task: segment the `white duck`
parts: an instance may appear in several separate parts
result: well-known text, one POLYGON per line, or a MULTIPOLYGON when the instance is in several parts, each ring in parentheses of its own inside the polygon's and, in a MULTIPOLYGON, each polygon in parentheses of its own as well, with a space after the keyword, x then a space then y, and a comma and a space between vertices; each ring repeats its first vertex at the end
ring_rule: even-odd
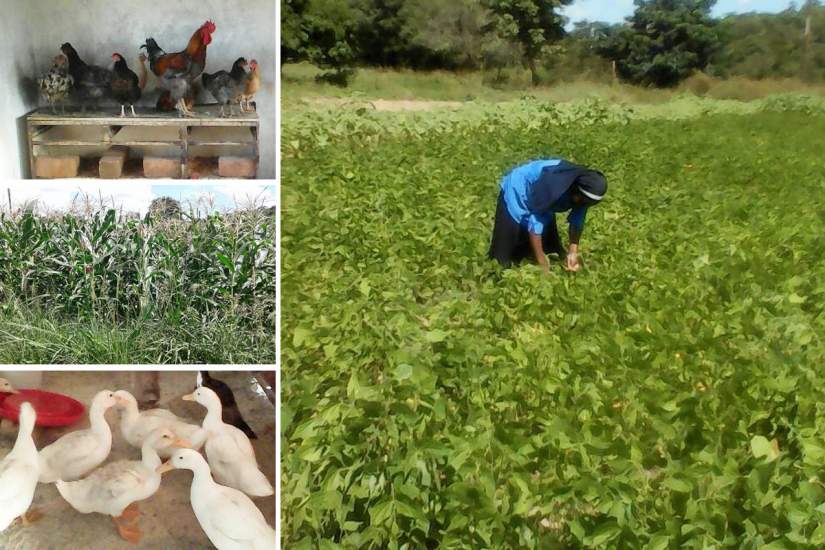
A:
POLYGON ((14 446, 10 453, 0 463, 0 532, 6 529, 16 517, 20 517, 25 525, 33 519, 34 511, 27 513, 32 502, 39 474, 38 453, 32 437, 36 419, 36 412, 30 403, 24 402, 20 409, 18 435, 14 446))
POLYGON ((266 521, 262 513, 248 497, 240 491, 216 483, 210 474, 210 469, 202 455, 194 451, 183 449, 175 452, 171 458, 157 469, 161 473, 174 469, 190 469, 194 474, 190 490, 190 500, 192 508, 203 530, 218 550, 268 550, 276 547, 276 532, 266 521))
MULTIPOLYGON (((189 444, 188 448, 199 450, 204 444, 207 432, 199 426, 186 422, 168 410, 158 408, 139 412, 136 398, 127 391, 121 390, 114 393, 118 401, 117 407, 120 411, 120 429, 123 436, 132 446, 141 448, 151 433, 158 429, 166 429, 174 433, 177 439, 187 440, 189 444)), ((168 458, 176 448, 173 446, 168 446, 158 449, 159 457, 168 458)))
MULTIPOLYGON (((4 378, 0 378, 0 393, 6 393, 17 394, 21 392, 17 391, 8 380, 4 378)), ((4 419, 0 416, 0 425, 1 427, 4 419)))
POLYGON ((259 470, 252 445, 244 432, 230 424, 224 423, 222 419, 222 406, 219 398, 215 392, 205 387, 199 387, 191 394, 183 396, 184 400, 194 400, 207 408, 207 414, 203 421, 202 427, 208 432, 205 447, 209 465, 217 481, 222 484, 242 491, 251 496, 259 497, 272 495, 275 491, 266 476, 259 470))
POLYGON ((141 531, 128 523, 138 516, 137 502, 148 498, 155 494, 161 484, 161 473, 156 471, 162 463, 157 450, 173 447, 188 447, 188 441, 177 438, 173 432, 167 429, 162 428, 154 431, 147 437, 142 447, 142 461, 122 460, 110 463, 94 471, 84 479, 72 482, 57 481, 56 487, 65 500, 77 511, 85 514, 95 512, 112 516, 121 537, 135 544, 140 542, 141 531))
POLYGON ((92 402, 89 414, 91 428, 68 433, 41 450, 39 455, 41 483, 51 483, 60 479, 70 481, 79 479, 98 466, 107 458, 110 452, 112 440, 111 430, 104 416, 106 410, 115 405, 117 400, 113 392, 109 390, 102 390, 96 394, 92 402))

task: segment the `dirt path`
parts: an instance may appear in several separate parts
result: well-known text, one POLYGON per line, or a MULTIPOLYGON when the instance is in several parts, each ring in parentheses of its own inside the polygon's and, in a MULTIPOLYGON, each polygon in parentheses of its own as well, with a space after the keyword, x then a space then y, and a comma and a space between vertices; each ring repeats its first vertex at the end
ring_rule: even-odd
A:
POLYGON ((437 109, 457 109, 463 107, 463 102, 457 101, 415 100, 393 100, 377 99, 373 100, 352 98, 322 97, 318 97, 305 100, 308 102, 320 106, 328 106, 352 104, 362 104, 371 106, 377 111, 425 111, 437 109))

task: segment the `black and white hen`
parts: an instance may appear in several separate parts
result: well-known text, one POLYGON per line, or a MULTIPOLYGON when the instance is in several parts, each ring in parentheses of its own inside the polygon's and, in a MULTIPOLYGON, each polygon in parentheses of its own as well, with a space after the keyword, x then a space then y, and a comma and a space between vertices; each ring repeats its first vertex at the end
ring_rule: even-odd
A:
POLYGON ((69 60, 69 72, 74 80, 74 90, 85 111, 86 102, 93 101, 97 104, 100 100, 110 96, 112 72, 105 68, 85 63, 79 56, 77 52, 70 43, 64 43, 60 48, 69 60))

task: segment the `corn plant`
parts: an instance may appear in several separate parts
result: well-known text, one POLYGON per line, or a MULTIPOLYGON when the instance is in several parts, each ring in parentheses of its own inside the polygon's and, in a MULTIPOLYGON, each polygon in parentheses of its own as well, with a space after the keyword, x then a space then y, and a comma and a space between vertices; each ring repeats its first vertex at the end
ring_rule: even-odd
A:
POLYGON ((72 214, 38 215, 30 211, 0 215, 0 308, 10 311, 22 307, 68 320, 84 319, 114 324, 155 323, 198 325, 224 319, 246 330, 270 335, 274 350, 275 304, 275 222, 273 217, 254 210, 212 215, 203 218, 161 219, 149 215, 145 219, 128 218, 110 209, 81 216, 72 214))

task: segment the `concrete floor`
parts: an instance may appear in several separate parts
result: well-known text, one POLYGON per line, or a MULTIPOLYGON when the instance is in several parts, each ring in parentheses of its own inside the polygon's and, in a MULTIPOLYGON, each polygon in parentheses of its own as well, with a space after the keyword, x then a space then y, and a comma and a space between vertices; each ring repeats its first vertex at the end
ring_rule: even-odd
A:
MULTIPOLYGON (((32 506, 44 512, 43 518, 28 527, 13 525, 0 534, 0 548, 7 550, 123 549, 178 550, 208 549, 213 547, 199 525, 190 505, 189 495, 191 472, 174 470, 164 474, 161 487, 154 496, 139 503, 141 514, 139 524, 144 536, 139 544, 133 545, 120 538, 111 519, 101 514, 80 514, 64 501, 53 484, 38 484, 32 506)), ((229 384, 245 419, 259 437, 252 441, 260 467, 274 486, 276 473, 275 452, 275 409, 250 373, 212 371, 213 376, 229 384)), ((138 394, 138 377, 132 372, 44 372, 42 389, 66 394, 82 402, 88 408, 93 395, 101 389, 123 389, 138 394)), ((206 410, 197 403, 184 401, 179 397, 192 391, 195 381, 195 372, 160 372, 160 406, 200 425, 206 410)), ((113 443, 109 461, 124 459, 140 460, 140 450, 129 446, 119 432, 118 412, 110 410, 105 414, 113 431, 113 443)), ((88 417, 68 428, 35 428, 34 439, 39 450, 67 432, 88 427, 88 417)), ((18 426, 5 419, 0 427, 0 457, 4 457, 14 444, 18 426)), ((273 527, 276 520, 275 497, 253 499, 273 527)))

